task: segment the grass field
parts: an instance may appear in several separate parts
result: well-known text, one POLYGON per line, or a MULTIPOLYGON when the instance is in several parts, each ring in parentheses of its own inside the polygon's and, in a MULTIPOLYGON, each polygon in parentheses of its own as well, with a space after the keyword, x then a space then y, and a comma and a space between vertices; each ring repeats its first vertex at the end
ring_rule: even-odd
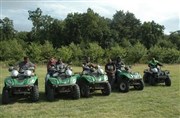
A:
MULTIPOLYGON (((121 118, 180 118, 180 65, 166 65, 161 69, 166 69, 170 70, 170 75, 172 82, 172 86, 167 88, 164 84, 153 87, 149 86, 145 86, 144 90, 140 91, 130 90, 130 92, 126 93, 112 92, 110 96, 101 96, 100 91, 98 91, 89 98, 81 98, 78 100, 72 100, 65 97, 56 99, 54 102, 47 102, 44 93, 44 79, 46 72, 46 66, 40 66, 36 68, 36 73, 39 77, 39 84, 40 98, 39 102, 35 103, 31 103, 28 99, 19 99, 8 105, 2 105, 0 102, 0 118, 20 117, 43 118, 50 118, 54 117, 65 118, 121 118)), ((1 67, 0 72, 0 100, 1 102, 2 91, 4 78, 10 74, 5 67, 1 67)), ((143 70, 148 67, 145 65, 137 65, 132 67, 133 71, 139 72, 143 75, 143 70)), ((75 72, 80 72, 81 68, 77 67, 73 67, 75 72)))

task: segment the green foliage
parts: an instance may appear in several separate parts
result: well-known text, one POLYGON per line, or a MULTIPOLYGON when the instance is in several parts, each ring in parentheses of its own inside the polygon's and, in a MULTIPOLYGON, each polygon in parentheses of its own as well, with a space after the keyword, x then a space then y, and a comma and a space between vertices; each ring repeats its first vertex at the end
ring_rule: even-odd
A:
POLYGON ((158 41, 157 44, 158 46, 166 48, 173 48, 177 49, 177 48, 176 44, 174 44, 168 39, 162 39, 158 41))
POLYGON ((30 43, 26 49, 26 55, 28 55, 31 60, 31 61, 36 62, 36 63, 41 61, 42 57, 41 58, 42 52, 45 53, 40 49, 44 49, 41 47, 43 46, 37 43, 30 43))
POLYGON ((143 43, 148 49, 155 45, 158 41, 158 39, 161 39, 163 35, 164 26, 162 26, 158 24, 153 21, 151 22, 144 22, 141 27, 141 32, 140 30, 141 34, 141 43, 143 43))
POLYGON ((52 43, 48 42, 50 41, 45 41, 45 43, 41 46, 40 50, 41 48, 41 55, 42 59, 41 62, 46 62, 49 58, 54 57, 55 53, 55 49, 53 47, 52 43))
POLYGON ((145 45, 143 45, 139 42, 137 43, 132 47, 128 47, 126 48, 127 50, 126 62, 129 63, 140 63, 138 62, 142 59, 140 58, 143 58, 143 56, 145 56, 147 52, 147 49, 143 46, 145 45))
POLYGON ((174 32, 172 32, 169 37, 169 38, 173 44, 177 46, 179 51, 180 49, 180 30, 174 32))
POLYGON ((112 47, 106 51, 105 55, 107 58, 111 58, 114 59, 118 56, 122 57, 120 58, 125 58, 127 55, 127 50, 125 48, 118 46, 120 45, 114 45, 116 46, 112 47))
POLYGON ((13 20, 6 17, 4 19, 0 19, 0 35, 3 42, 0 43, 0 52, 1 56, 0 61, 10 60, 15 61, 21 59, 22 56, 26 54, 30 57, 32 61, 39 63, 45 62, 52 56, 56 57, 61 58, 65 61, 71 61, 75 64, 80 64, 84 56, 90 56, 93 61, 99 63, 105 63, 107 58, 111 58, 113 59, 120 55, 127 63, 143 63, 154 57, 162 62, 167 63, 180 63, 178 56, 180 48, 180 31, 175 31, 168 35, 164 35, 164 26, 161 25, 153 21, 141 23, 141 21, 135 17, 133 13, 121 11, 122 10, 118 11, 114 14, 112 19, 105 18, 101 16, 90 8, 87 9, 87 12, 83 13, 69 13, 65 19, 61 20, 53 18, 49 15, 44 15, 42 10, 38 7, 37 9, 28 11, 29 15, 28 19, 32 22, 33 26, 31 32, 18 32, 14 30, 13 24, 13 20))
POLYGON ((21 44, 15 39, 14 40, 2 41, 0 41, 0 53, 1 61, 6 61, 12 63, 14 63, 19 60, 22 59, 25 54, 25 52, 21 44))
POLYGON ((153 57, 162 62, 167 63, 178 63, 180 52, 179 50, 172 48, 164 48, 156 46, 155 46, 151 48, 150 49, 148 53, 148 58, 149 60, 153 58, 153 57))
POLYGON ((75 43, 71 43, 69 46, 69 50, 70 48, 72 52, 71 61, 72 61, 74 65, 79 65, 80 64, 83 57, 83 52, 81 48, 80 49, 80 45, 76 44, 78 45, 73 44, 75 43))
POLYGON ((93 61, 97 62, 98 60, 98 59, 102 58, 104 54, 104 50, 96 43, 89 43, 88 47, 85 51, 85 53, 84 51, 85 56, 89 56, 91 59, 91 61, 93 61))
POLYGON ((150 59, 155 58, 158 60, 162 62, 162 52, 163 48, 156 45, 155 46, 150 48, 148 52, 148 60, 152 60, 150 59))
POLYGON ((57 53, 56 54, 57 58, 61 58, 63 61, 68 62, 69 62, 72 56, 73 52, 68 46, 62 46, 62 47, 57 49, 57 53))
POLYGON ((12 20, 7 17, 3 18, 5 19, 0 19, 0 36, 1 40, 5 40, 8 39, 9 40, 14 38, 15 34, 15 32, 13 24, 13 20, 12 20))
POLYGON ((176 50, 178 49, 170 48, 164 48, 162 51, 162 62, 167 63, 178 63, 178 61, 180 58, 180 51, 176 50))

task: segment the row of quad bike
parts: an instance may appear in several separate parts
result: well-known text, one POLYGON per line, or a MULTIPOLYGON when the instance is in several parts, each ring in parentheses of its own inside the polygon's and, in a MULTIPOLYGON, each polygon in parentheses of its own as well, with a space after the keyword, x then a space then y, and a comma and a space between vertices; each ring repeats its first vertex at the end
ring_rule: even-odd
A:
MULTIPOLYGON (((102 95, 107 96, 111 94, 111 86, 109 82, 108 83, 108 78, 106 74, 100 66, 94 71, 93 72, 89 71, 84 71, 81 73, 73 73, 71 68, 72 67, 68 66, 62 71, 61 69, 61 72, 55 69, 52 69, 51 73, 48 73, 45 78, 45 94, 48 101, 52 101, 55 100, 55 96, 58 95, 68 94, 69 95, 74 99, 78 99, 81 97, 89 97, 94 91, 99 90, 102 92, 102 95)), ((8 69, 11 73, 11 76, 7 77, 4 81, 4 85, 2 93, 2 104, 7 104, 11 102, 11 99, 17 96, 26 96, 33 102, 35 102, 39 100, 38 80, 38 76, 34 73, 34 68, 28 68, 24 69, 20 72, 19 72, 12 67, 8 69)), ((171 80, 169 76, 169 71, 165 70, 165 72, 158 68, 146 69, 144 70, 144 74, 143 78, 138 72, 132 72, 126 69, 122 68, 120 69, 122 70, 117 70, 116 74, 115 89, 120 91, 124 93, 129 91, 130 87, 134 87, 135 90, 143 90, 144 88, 144 84, 155 85, 159 83, 165 83, 166 86, 171 86, 171 80)))

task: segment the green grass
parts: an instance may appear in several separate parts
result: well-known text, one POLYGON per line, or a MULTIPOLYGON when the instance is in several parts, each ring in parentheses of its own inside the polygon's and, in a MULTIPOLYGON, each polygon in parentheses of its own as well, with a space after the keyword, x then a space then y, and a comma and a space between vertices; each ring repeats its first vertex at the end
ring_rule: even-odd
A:
MULTIPOLYGON (((39 77, 39 81, 40 101, 36 103, 32 103, 27 99, 22 99, 15 101, 11 104, 7 105, 2 105, 0 102, 0 118, 17 117, 28 117, 49 118, 53 117, 70 118, 99 118, 97 117, 106 118, 180 118, 180 88, 179 90, 180 82, 180 65, 166 65, 161 69, 167 69, 171 71, 170 76, 172 80, 172 86, 167 88, 164 84, 153 87, 149 86, 146 86, 143 91, 138 91, 130 90, 130 92, 126 93, 112 92, 110 96, 101 96, 100 91, 93 94, 91 98, 81 98, 78 100, 73 100, 66 98, 61 98, 57 99, 53 102, 47 102, 44 93, 44 79, 46 72, 46 66, 41 66, 37 67, 36 73, 39 77)), ((2 91, 4 78, 9 75, 7 68, 1 67, 0 74, 0 101, 2 96, 1 93, 2 91)), ((135 71, 139 72, 143 75, 143 70, 148 67, 145 65, 137 65, 132 67, 134 72, 135 71)), ((81 68, 77 67, 73 67, 75 72, 80 72, 81 68)))

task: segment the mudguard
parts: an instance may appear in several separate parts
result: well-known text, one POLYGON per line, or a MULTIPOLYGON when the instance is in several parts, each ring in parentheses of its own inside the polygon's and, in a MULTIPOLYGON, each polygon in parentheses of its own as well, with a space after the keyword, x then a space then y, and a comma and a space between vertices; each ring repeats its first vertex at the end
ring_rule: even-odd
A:
POLYGON ((10 87, 14 87, 29 86, 36 84, 35 83, 38 79, 38 77, 36 76, 27 77, 21 78, 13 78, 10 76, 6 78, 4 82, 5 86, 10 87))

